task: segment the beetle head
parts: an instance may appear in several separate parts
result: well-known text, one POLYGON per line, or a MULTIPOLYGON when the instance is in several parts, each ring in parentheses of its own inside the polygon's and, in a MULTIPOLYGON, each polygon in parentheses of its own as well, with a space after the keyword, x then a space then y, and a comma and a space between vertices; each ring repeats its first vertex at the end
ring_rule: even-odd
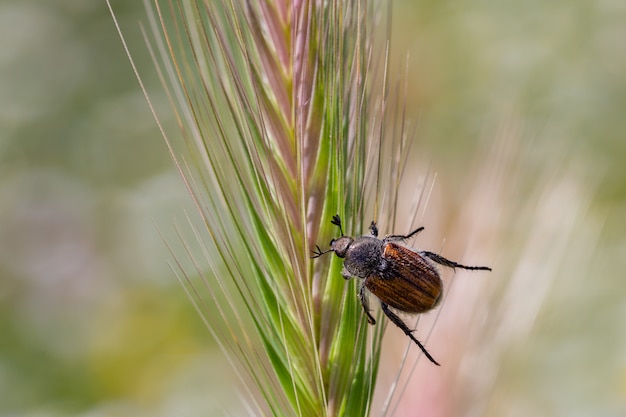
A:
POLYGON ((331 249, 340 258, 344 258, 350 246, 353 241, 353 238, 348 236, 344 236, 334 239, 332 239, 330 243, 331 249))

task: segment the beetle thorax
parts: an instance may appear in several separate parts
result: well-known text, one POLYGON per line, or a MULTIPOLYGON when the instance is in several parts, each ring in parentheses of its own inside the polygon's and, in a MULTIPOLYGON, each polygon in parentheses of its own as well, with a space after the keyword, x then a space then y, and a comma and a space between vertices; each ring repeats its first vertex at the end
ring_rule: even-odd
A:
POLYGON ((384 262, 382 258, 382 247, 384 243, 382 240, 369 236, 363 236, 355 239, 351 242, 345 253, 344 267, 354 276, 362 278, 366 278, 381 270, 384 266, 384 262))

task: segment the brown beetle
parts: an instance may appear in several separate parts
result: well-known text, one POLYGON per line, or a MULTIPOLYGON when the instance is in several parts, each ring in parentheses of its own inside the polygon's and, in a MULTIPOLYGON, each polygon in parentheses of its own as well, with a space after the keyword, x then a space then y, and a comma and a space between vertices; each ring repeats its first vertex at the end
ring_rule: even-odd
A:
POLYGON ((363 279, 359 292, 359 297, 368 321, 372 326, 376 322, 369 309, 366 288, 378 298, 384 314, 410 338, 416 343, 430 361, 439 365, 420 342, 413 336, 412 332, 399 316, 392 311, 390 307, 403 312, 415 314, 427 312, 437 306, 442 297, 443 283, 433 262, 449 267, 471 270, 492 270, 484 266, 468 266, 460 264, 428 251, 413 251, 394 242, 403 241, 421 232, 424 228, 420 227, 406 235, 389 235, 382 239, 378 239, 378 231, 375 221, 370 224, 370 235, 355 237, 344 236, 339 215, 335 215, 330 223, 339 226, 341 237, 330 241, 330 249, 323 251, 317 245, 313 259, 331 251, 344 260, 342 275, 346 280, 355 277, 363 279))

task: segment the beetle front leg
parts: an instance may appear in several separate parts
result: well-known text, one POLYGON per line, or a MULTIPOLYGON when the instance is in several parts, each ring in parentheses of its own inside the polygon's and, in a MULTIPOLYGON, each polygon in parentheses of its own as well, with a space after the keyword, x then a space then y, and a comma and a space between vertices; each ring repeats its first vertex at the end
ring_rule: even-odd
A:
POLYGON ((366 294, 365 291, 366 290, 365 285, 361 284, 359 292, 359 298, 362 306, 367 318, 368 322, 372 325, 376 324, 376 321, 371 314, 370 311, 368 299, 366 294))
POLYGON ((375 221, 372 221, 369 228, 371 236, 378 237, 378 228, 375 221))
POLYGON ((413 236, 424 230, 424 227, 419 227, 408 234, 406 235, 389 235, 384 238, 385 241, 399 241, 408 239, 413 236))
POLYGON ((353 275, 347 270, 345 266, 344 266, 341 271, 341 273, 342 277, 346 280, 353 278, 353 275))

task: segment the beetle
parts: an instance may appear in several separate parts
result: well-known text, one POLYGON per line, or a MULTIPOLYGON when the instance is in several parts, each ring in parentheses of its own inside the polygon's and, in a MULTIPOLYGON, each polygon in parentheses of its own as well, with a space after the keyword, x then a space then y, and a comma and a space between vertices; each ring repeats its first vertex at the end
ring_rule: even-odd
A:
POLYGON ((370 234, 358 237, 344 236, 340 216, 334 215, 331 223, 339 227, 341 236, 331 240, 329 249, 323 251, 317 245, 311 258, 317 258, 331 251, 344 260, 341 274, 346 280, 355 277, 362 279, 358 295, 368 322, 373 325, 377 322, 370 312, 366 290, 378 298, 382 312, 414 342, 415 342, 429 360, 436 365, 441 366, 430 354, 405 323, 392 309, 411 314, 419 314, 434 309, 443 297, 443 283, 434 263, 455 269, 478 270, 492 271, 490 267, 462 265, 429 251, 414 251, 397 243, 407 240, 422 231, 425 227, 420 227, 405 235, 388 235, 381 239, 378 238, 378 228, 373 220, 369 228, 370 234))

